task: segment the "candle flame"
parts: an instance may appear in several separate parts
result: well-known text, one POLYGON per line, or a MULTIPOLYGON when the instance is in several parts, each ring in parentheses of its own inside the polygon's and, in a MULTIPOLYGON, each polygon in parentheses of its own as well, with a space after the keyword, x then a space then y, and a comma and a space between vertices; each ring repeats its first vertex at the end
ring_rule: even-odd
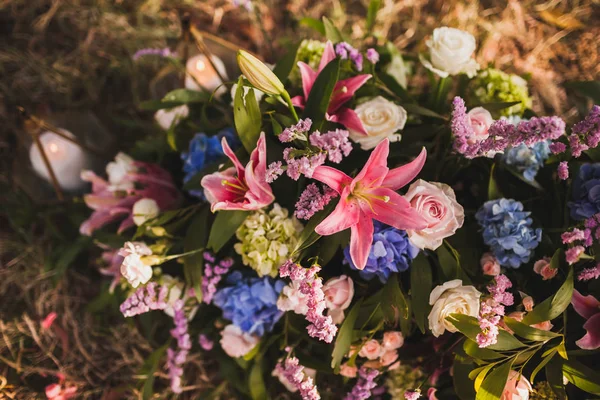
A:
POLYGON ((59 148, 57 144, 55 143, 50 143, 49 146, 49 151, 52 153, 57 153, 59 150, 59 148))
POLYGON ((196 69, 200 71, 203 71, 206 67, 206 65, 203 60, 198 60, 196 63, 196 69))

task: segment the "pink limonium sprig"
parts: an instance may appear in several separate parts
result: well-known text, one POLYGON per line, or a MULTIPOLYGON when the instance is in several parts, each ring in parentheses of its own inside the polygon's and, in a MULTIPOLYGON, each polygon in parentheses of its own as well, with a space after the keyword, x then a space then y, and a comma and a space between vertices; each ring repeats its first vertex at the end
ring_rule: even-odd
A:
POLYGON ((378 385, 374 381, 377 376, 379 375, 379 371, 375 369, 370 369, 363 366, 358 371, 359 378, 356 383, 351 392, 347 393, 344 400, 362 400, 369 399, 372 395, 371 391, 378 385))
POLYGON ((297 388, 303 400, 318 400, 321 398, 317 388, 312 378, 308 376, 304 373, 304 367, 299 364, 299 360, 295 357, 292 356, 287 358, 283 361, 278 362, 275 368, 277 372, 283 376, 293 385, 297 388))
POLYGON ((171 380, 171 388, 173 392, 178 394, 182 392, 181 382, 183 374, 183 366, 187 358, 188 353, 191 348, 191 343, 190 336, 188 332, 188 321, 184 309, 184 300, 178 299, 173 306, 174 310, 174 321, 175 327, 170 332, 171 336, 177 341, 177 346, 176 350, 171 349, 167 349, 167 367, 169 372, 169 376, 171 380))
POLYGON ((495 277, 494 282, 487 287, 490 295, 481 302, 478 320, 482 332, 477 335, 476 339, 480 349, 497 343, 499 331, 498 325, 505 313, 505 306, 510 306, 514 304, 514 296, 506 290, 513 286, 511 282, 505 275, 499 275, 495 277))
POLYGON ((366 52, 366 58, 373 64, 377 64, 375 63, 379 62, 380 57, 378 52, 373 48, 369 48, 366 52))
POLYGON ((329 160, 334 163, 340 163, 344 157, 348 156, 352 150, 352 146, 349 140, 349 133, 347 130, 338 129, 322 134, 318 131, 313 132, 310 136, 310 144, 326 152, 329 160))
POLYGON ((226 258, 217 262, 214 256, 207 252, 203 252, 204 264, 204 274, 202 282, 203 303, 210 304, 217 290, 217 285, 221 280, 223 275, 227 273, 233 264, 233 259, 229 258, 226 258))
POLYGON ((289 277, 294 283, 298 285, 300 292, 306 296, 306 301, 308 309, 306 316, 306 320, 311 323, 306 327, 309 335, 330 344, 337 333, 337 327, 333 322, 331 316, 324 316, 323 313, 326 308, 325 296, 322 287, 323 287, 322 278, 315 276, 320 270, 319 266, 315 264, 309 268, 304 268, 288 259, 279 269, 280 277, 289 277))
POLYGON ((597 264, 597 265, 591 268, 586 268, 581 271, 578 276, 578 280, 581 281, 587 281, 595 279, 598 279, 600 276, 600 264, 597 264))
POLYGON ((278 136, 279 140, 283 143, 287 143, 296 140, 307 141, 307 135, 312 125, 312 120, 308 118, 304 119, 300 119, 298 123, 289 127, 284 129, 278 136))
POLYGON ((133 60, 136 61, 142 57, 152 55, 162 57, 177 57, 177 52, 172 52, 170 48, 166 47, 167 48, 144 48, 136 51, 132 57, 133 60))
POLYGON ((316 212, 323 210, 330 201, 338 196, 337 192, 325 185, 323 189, 323 193, 321 193, 317 185, 311 182, 301 194, 299 199, 295 205, 295 209, 294 216, 299 219, 309 220, 316 212))
POLYGON ((353 63, 358 71, 362 71, 363 67, 363 57, 359 50, 355 48, 346 42, 340 42, 335 47, 335 53, 342 59, 350 59, 353 63))
POLYGON ((575 124, 572 128, 571 133, 568 138, 571 154, 576 158, 580 157, 583 151, 597 147, 600 142, 600 106, 594 105, 585 119, 575 124))
POLYGON ((200 334, 199 337, 198 341, 202 349, 206 350, 204 351, 209 351, 213 349, 214 345, 214 341, 210 339, 207 335, 203 334, 200 334))
POLYGON ((158 293, 156 292, 157 286, 153 281, 144 286, 140 287, 120 305, 120 312, 126 317, 130 317, 148 312, 154 310, 164 310, 168 305, 166 301, 169 289, 164 285, 159 288, 158 293))

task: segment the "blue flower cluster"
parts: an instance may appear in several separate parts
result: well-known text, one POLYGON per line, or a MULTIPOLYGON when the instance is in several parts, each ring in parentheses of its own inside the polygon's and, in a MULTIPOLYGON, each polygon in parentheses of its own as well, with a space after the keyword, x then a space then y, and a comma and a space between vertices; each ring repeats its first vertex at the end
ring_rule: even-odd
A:
MULTIPOLYGON (((382 283, 387 282, 389 276, 393 273, 406 271, 409 267, 411 262, 419 253, 419 249, 411 244, 405 231, 397 229, 373 220, 375 229, 374 228, 373 242, 365 268, 359 272, 360 276, 366 280, 370 280, 377 276, 382 283)), ((344 251, 345 258, 353 269, 357 269, 351 260, 349 246, 344 251)))
POLYGON ((533 251, 539 244, 541 240, 542 230, 531 228, 532 220, 529 216, 530 212, 523 211, 523 204, 515 200, 502 198, 484 203, 475 216, 483 231, 483 237, 485 244, 489 246, 500 264, 505 267, 516 268, 530 260, 533 251))
POLYGON ((573 184, 573 201, 568 203, 570 209, 571 217, 576 220, 584 220, 600 212, 600 162, 593 164, 583 164, 579 170, 578 174, 573 184))
MULTIPOLYGON (((233 150, 235 150, 241 145, 233 128, 226 128, 217 133, 217 135, 209 136, 203 133, 197 133, 190 142, 188 152, 183 152, 181 155, 182 160, 184 161, 183 170, 185 174, 184 179, 184 183, 186 183, 205 167, 219 160, 224 154, 221 145, 221 140, 224 136, 233 150)), ((205 200, 204 194, 202 190, 190 190, 190 194, 205 200)))
POLYGON ((277 307, 276 303, 279 295, 285 285, 284 280, 274 280, 268 277, 260 278, 244 278, 238 270, 229 275, 227 282, 232 285, 219 290, 216 294, 212 302, 223 310, 223 317, 230 320, 243 331, 250 334, 261 336, 266 332, 270 332, 283 314, 277 307))
POLYGON ((534 180, 539 170, 544 164, 545 160, 550 156, 549 141, 543 141, 534 144, 532 147, 522 144, 516 147, 509 148, 504 154, 503 159, 506 164, 510 166, 514 166, 516 170, 523 174, 524 178, 530 181, 534 180))

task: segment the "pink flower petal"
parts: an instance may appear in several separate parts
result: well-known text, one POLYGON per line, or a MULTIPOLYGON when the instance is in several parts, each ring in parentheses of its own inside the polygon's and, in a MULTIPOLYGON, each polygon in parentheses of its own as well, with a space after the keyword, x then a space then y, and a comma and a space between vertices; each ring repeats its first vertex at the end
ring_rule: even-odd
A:
POLYGON ((328 113, 335 114, 338 109, 352 98, 358 89, 364 85, 372 76, 368 74, 364 74, 342 80, 336 83, 328 109, 328 113))
POLYGON ((361 212, 359 218, 358 223, 351 227, 350 254, 354 265, 360 270, 365 268, 368 256, 369 255, 373 239, 374 227, 371 217, 366 214, 361 212))
POLYGON ((352 182, 360 182, 361 187, 374 187, 379 186, 388 173, 389 169, 387 167, 387 159, 389 152, 389 141, 387 138, 380 143, 379 143, 371 153, 369 158, 363 167, 361 171, 352 182))
POLYGON ((321 72, 329 62, 336 58, 335 50, 331 41, 327 41, 324 51, 321 58, 318 70, 318 72, 321 72))
POLYGON ((245 173, 244 175, 245 170, 244 166, 240 162, 235 154, 229 146, 227 141, 225 137, 223 137, 221 142, 223 151, 226 156, 231 160, 235 168, 239 179, 242 180, 244 179, 245 173))
POLYGON ((298 62, 297 64, 299 68, 301 76, 304 96, 302 103, 307 100, 311 90, 318 75, 318 73, 313 70, 309 65, 303 62, 298 62))
POLYGON ((390 170, 384 180, 382 185, 390 188, 394 190, 397 190, 403 187, 412 181, 416 177, 423 167, 425 163, 427 155, 427 151, 424 147, 420 154, 412 161, 402 166, 390 170))
POLYGON ((587 319, 591 318, 594 314, 600 313, 600 303, 595 297, 591 295, 585 296, 581 295, 577 290, 574 290, 571 302, 576 312, 584 318, 587 319))
POLYGON ((321 182, 325 184, 334 190, 339 194, 341 194, 344 187, 350 185, 353 179, 341 171, 327 166, 319 166, 314 170, 312 178, 321 182))
MULTIPOLYGON (((333 212, 327 217, 315 228, 315 232, 321 235, 330 235, 344 230, 356 224, 359 220, 360 208, 355 201, 348 201, 346 197, 342 197, 333 212)), ((344 192, 348 191, 347 187, 344 192)))
POLYGON ((338 109, 335 114, 331 115, 327 114, 326 117, 327 120, 341 124, 349 130, 358 132, 366 136, 367 132, 358 116, 354 110, 345 107, 341 107, 343 108, 338 109))
POLYGON ((374 195, 381 197, 387 197, 390 201, 376 200, 371 201, 371 214, 372 218, 401 230, 412 229, 424 229, 427 225, 427 221, 417 213, 417 212, 404 197, 388 188, 378 188, 370 192, 374 195))
POLYGON ((597 313, 589 318, 583 326, 583 328, 588 332, 583 337, 576 342, 577 346, 578 346, 582 349, 589 350, 594 350, 600 348, 600 313, 597 313))

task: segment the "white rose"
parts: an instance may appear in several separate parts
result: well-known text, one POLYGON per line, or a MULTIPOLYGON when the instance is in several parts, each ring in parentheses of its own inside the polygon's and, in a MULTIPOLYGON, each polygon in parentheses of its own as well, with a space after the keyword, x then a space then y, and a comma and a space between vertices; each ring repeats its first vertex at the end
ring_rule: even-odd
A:
POLYGON ((404 128, 407 118, 407 113, 404 108, 380 96, 378 96, 373 99, 361 104, 356 107, 355 111, 367 132, 367 136, 355 131, 350 131, 350 138, 355 142, 359 144, 363 150, 369 150, 374 148, 387 137, 392 143, 401 140, 401 135, 395 133, 404 128))
POLYGON ((153 254, 151 249, 143 242, 126 242, 123 248, 119 250, 118 254, 124 257, 120 270, 123 277, 130 283, 133 288, 137 288, 140 284, 144 284, 148 282, 152 276, 153 270, 151 266, 145 264, 142 260, 142 256, 149 256, 153 254))
POLYGON ((120 151, 115 157, 115 161, 109 162, 106 166, 106 171, 110 185, 108 189, 112 191, 121 190, 133 189, 133 182, 123 182, 127 174, 136 172, 137 170, 134 164, 134 159, 128 155, 120 151))
POLYGON ((158 216, 160 210, 158 204, 154 199, 148 198, 142 198, 135 203, 132 208, 133 220, 137 227, 138 226, 143 225, 145 222, 158 216))
POLYGON ((481 293, 472 286, 462 286, 462 280, 456 279, 435 287, 430 294, 429 304, 433 307, 428 317, 429 327, 435 337, 440 337, 446 330, 456 333, 457 329, 445 319, 452 314, 461 314, 476 317, 479 312, 481 293))
POLYGON ((169 109, 161 109, 156 112, 154 117, 159 126, 164 130, 168 131, 174 123, 177 124, 182 120, 188 117, 189 113, 189 108, 186 104, 169 109))
POLYGON ((245 355, 249 352, 259 343, 260 339, 258 336, 251 335, 242 331, 238 326, 231 324, 225 327, 221 332, 222 339, 221 337, 220 343, 225 353, 231 357, 237 358, 245 355))
POLYGON ((430 51, 428 60, 422 54, 420 57, 422 63, 425 67, 441 77, 444 78, 450 75, 457 75, 463 73, 467 74, 471 78, 475 76, 477 71, 480 67, 478 63, 472 57, 476 49, 476 42, 474 36, 467 32, 458 29, 446 27, 443 27, 434 29, 432 37, 426 43, 430 51))

